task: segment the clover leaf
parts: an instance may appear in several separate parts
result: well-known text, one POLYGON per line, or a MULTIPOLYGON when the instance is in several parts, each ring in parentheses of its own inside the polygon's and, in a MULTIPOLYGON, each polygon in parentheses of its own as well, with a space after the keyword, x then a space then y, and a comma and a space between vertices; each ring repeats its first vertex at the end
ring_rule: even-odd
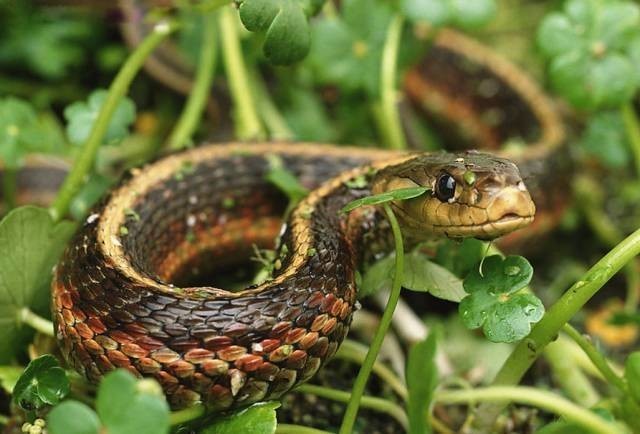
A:
MULTIPOLYGON (((64 112, 64 116, 68 123, 66 131, 70 141, 75 144, 82 144, 87 140, 107 96, 107 90, 99 89, 91 93, 87 102, 78 101, 73 103, 65 108, 64 112)), ((109 123, 104 140, 108 144, 113 144, 118 142, 128 134, 128 129, 135 119, 136 113, 135 103, 125 96, 118 104, 109 123)))
POLYGON ((618 168, 623 167, 629 162, 629 151, 628 138, 625 132, 624 123, 618 111, 596 113, 588 119, 587 127, 582 136, 579 143, 587 153, 596 157, 603 163, 612 168, 618 168))
POLYGON ((165 434, 169 432, 169 409, 160 386, 153 380, 149 379, 137 380, 130 372, 123 370, 117 370, 106 375, 100 384, 96 400, 96 412, 83 404, 75 401, 66 401, 53 409, 46 420, 50 434, 96 434, 100 432, 107 432, 111 434, 165 434))
POLYGON ((239 12, 241 21, 247 29, 253 32, 265 32, 265 38, 263 49, 264 54, 274 65, 287 65, 301 60, 308 54, 310 45, 310 31, 307 17, 315 14, 323 4, 325 0, 245 0, 240 3, 239 12))
POLYGON ((468 29, 478 28, 490 21, 494 17, 496 10, 495 0, 475 0, 471 1, 465 0, 402 0, 401 5, 402 10, 409 19, 414 22, 424 22, 436 27, 445 26, 453 26, 468 29))
POLYGON ((48 354, 46 354, 31 361, 23 373, 18 380, 13 390, 13 400, 26 410, 34 410, 39 409, 47 405, 57 405, 69 392, 70 388, 70 384, 65 372, 60 366, 56 358, 48 354))
POLYGON ((530 333, 531 324, 540 320, 544 313, 544 307, 541 301, 533 294, 522 291, 531 280, 533 269, 525 258, 518 256, 510 256, 503 258, 497 255, 487 257, 482 265, 482 274, 480 268, 473 271, 463 280, 464 289, 469 295, 463 299, 459 306, 459 310, 463 322, 467 328, 472 329, 482 327, 485 335, 491 342, 516 342, 530 333))
POLYGON ((227 416, 218 419, 212 424, 200 431, 201 434, 234 434, 242 432, 257 434, 275 434, 277 422, 275 410, 280 406, 280 402, 273 402, 258 403, 251 406, 246 409, 238 411, 227 416))
POLYGON ((542 52, 550 59, 549 70, 552 84, 556 90, 577 108, 594 109, 617 107, 630 100, 640 86, 640 78, 637 70, 640 66, 636 52, 636 39, 640 32, 640 7, 628 1, 606 0, 568 0, 564 5, 563 11, 549 14, 543 21, 538 31, 537 39, 542 52))
POLYGON ((26 309, 46 312, 49 295, 48 286, 53 268, 74 230, 74 225, 69 222, 54 223, 48 211, 34 206, 25 206, 13 210, 0 221, 0 251, 9 253, 0 255, 0 363, 10 361, 20 346, 16 344, 23 336, 25 331, 21 324, 22 312, 26 309))
POLYGON ((389 3, 378 0, 346 0, 341 3, 341 16, 325 18, 316 22, 312 30, 313 43, 309 57, 309 63, 319 83, 339 85, 341 89, 351 92, 363 90, 374 97, 378 92, 379 74, 383 48, 386 36, 386 30, 391 19, 393 11, 389 3))
POLYGON ((17 168, 25 155, 30 152, 45 152, 50 150, 52 144, 49 138, 49 131, 39 118, 34 108, 27 102, 18 98, 8 97, 0 100, 0 158, 8 167, 17 168))

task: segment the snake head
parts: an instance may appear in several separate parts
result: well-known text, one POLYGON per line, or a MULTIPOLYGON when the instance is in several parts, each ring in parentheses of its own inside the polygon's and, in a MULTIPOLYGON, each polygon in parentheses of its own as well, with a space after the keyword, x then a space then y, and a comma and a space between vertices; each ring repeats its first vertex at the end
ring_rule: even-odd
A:
POLYGON ((460 154, 441 153, 431 154, 420 154, 399 164, 382 169, 377 174, 373 184, 373 193, 377 194, 402 188, 422 186, 431 189, 426 194, 404 201, 394 201, 392 205, 406 236, 421 240, 443 235, 452 238, 472 237, 485 240, 494 239, 526 226, 534 220, 535 206, 515 164, 508 160, 475 151, 468 151, 460 154))

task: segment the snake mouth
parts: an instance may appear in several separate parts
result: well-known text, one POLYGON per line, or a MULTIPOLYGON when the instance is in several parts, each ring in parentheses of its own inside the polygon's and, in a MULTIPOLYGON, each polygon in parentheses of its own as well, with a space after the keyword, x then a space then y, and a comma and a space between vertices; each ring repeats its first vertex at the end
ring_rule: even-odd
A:
POLYGON ((496 220, 478 224, 460 225, 438 225, 434 226, 434 230, 441 233, 450 238, 473 237, 482 240, 491 240, 507 234, 518 229, 528 226, 534 219, 533 215, 522 216, 514 213, 509 213, 496 220))

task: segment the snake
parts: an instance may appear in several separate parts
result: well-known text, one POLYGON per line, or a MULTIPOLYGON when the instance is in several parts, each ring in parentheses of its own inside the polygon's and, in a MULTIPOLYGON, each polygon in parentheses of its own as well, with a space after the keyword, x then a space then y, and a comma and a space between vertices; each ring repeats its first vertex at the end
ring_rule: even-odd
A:
POLYGON ((425 187, 430 191, 420 197, 391 203, 406 238, 419 241, 436 237, 493 239, 528 225, 534 218, 535 206, 516 165, 509 160, 480 152, 444 153, 401 153, 382 150, 291 143, 210 144, 167 157, 134 171, 91 212, 58 263, 52 285, 52 306, 56 335, 63 355, 69 364, 93 382, 119 367, 140 377, 151 376, 161 384, 173 409, 203 402, 212 412, 242 407, 258 401, 275 399, 310 377, 334 354, 347 333, 357 301, 356 269, 369 245, 379 239, 380 213, 370 206, 347 214, 341 211, 351 200, 410 187, 425 187), (271 279, 235 292, 208 285, 189 285, 205 269, 233 266, 247 257, 253 246, 268 247, 280 233, 280 242, 271 279), (281 233, 282 217, 287 199, 267 178, 274 158, 310 192, 291 212, 281 233))
MULTIPOLYGON (((403 86, 409 109, 430 118, 449 148, 486 147, 518 163, 477 152, 439 153, 408 153, 307 143, 207 144, 132 171, 92 211, 57 265, 52 286, 52 314, 61 351, 68 363, 94 383, 114 368, 125 368, 137 376, 154 378, 161 384, 172 408, 183 408, 202 401, 211 412, 243 407, 257 401, 275 399, 309 378, 334 354, 347 332, 357 301, 356 270, 362 266, 370 249, 390 249, 381 211, 370 206, 345 214, 338 211, 350 200, 399 188, 425 185, 430 191, 418 198, 392 204, 406 238, 436 237, 498 239, 501 249, 528 245, 555 226, 569 202, 563 177, 567 175, 563 124, 553 104, 524 72, 485 46, 453 30, 443 29, 425 58, 405 74, 403 86), (256 249, 272 249, 276 238, 280 239, 271 280, 236 292, 211 286, 219 271, 237 269, 256 249), (311 193, 293 210, 283 226, 282 216, 288 205, 286 196, 264 178, 277 160, 311 193), (510 140, 526 144, 504 152, 496 149, 510 140)), ((66 169, 40 160, 19 173, 19 199, 46 204, 63 178, 66 169)), ((173 55, 175 48, 163 46, 145 65, 160 81, 184 93, 190 89, 192 71, 173 55)), ((134 46, 146 32, 138 2, 122 1, 133 6, 133 19, 125 24, 125 38, 134 46)), ((407 137, 416 149, 421 145, 407 126, 407 137)))

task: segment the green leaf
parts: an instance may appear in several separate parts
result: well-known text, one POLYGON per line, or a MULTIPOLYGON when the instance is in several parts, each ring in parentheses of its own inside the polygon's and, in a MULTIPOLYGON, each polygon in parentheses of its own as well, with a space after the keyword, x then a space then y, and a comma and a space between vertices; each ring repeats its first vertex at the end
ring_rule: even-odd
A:
POLYGON ((437 27, 450 25, 468 29, 477 28, 487 23, 495 16, 496 8, 495 0, 402 0, 401 5, 402 10, 409 20, 416 22, 424 22, 437 27))
POLYGON ((405 16, 410 20, 416 22, 425 22, 437 27, 446 25, 450 22, 453 11, 451 9, 451 4, 449 0, 401 0, 401 9, 405 16))
POLYGON ((491 342, 516 342, 530 333, 531 323, 535 323, 541 319, 544 313, 544 307, 539 299, 534 295, 520 290, 524 289, 531 280, 533 269, 525 258, 518 256, 510 256, 503 258, 497 255, 489 257, 484 261, 481 274, 479 269, 473 271, 465 278, 463 283, 465 291, 471 295, 463 299, 459 306, 459 311, 463 322, 467 328, 472 329, 482 327, 485 335, 491 342))
POLYGON ((17 98, 7 97, 0 100, 0 160, 10 167, 17 168, 25 155, 31 152, 49 152, 52 148, 48 127, 40 120, 34 108, 26 101, 17 98))
POLYGON ((21 376, 24 371, 24 368, 20 366, 0 366, 0 386, 4 389, 7 394, 12 394, 16 383, 21 376))
POLYGON ((465 29, 475 29, 483 26, 494 18, 496 11, 496 5, 494 0, 450 0, 451 4, 453 25, 465 29))
POLYGON ((461 277, 465 276, 481 261, 487 250, 486 243, 482 241, 472 238, 466 238, 461 241, 446 239, 439 243, 434 260, 437 263, 452 271, 456 276, 461 277))
POLYGON ((342 3, 342 14, 338 17, 325 18, 314 23, 312 30, 313 42, 309 57, 309 63, 319 84, 335 85, 347 92, 365 91, 369 96, 377 96, 379 92, 379 77, 382 54, 387 28, 394 12, 388 2, 379 0, 347 0, 342 3))
POLYGON ((407 188, 404 188, 365 197, 352 201, 342 208, 341 212, 346 213, 363 206, 370 205, 374 205, 386 203, 397 200, 406 200, 420 196, 431 189, 427 187, 411 187, 407 188))
POLYGON ((51 405, 58 404, 68 393, 70 388, 70 384, 65 372, 60 366, 56 358, 50 355, 46 354, 31 361, 23 373, 18 380, 13 391, 13 401, 28 411, 43 408, 46 404, 51 405))
MULTIPOLYGON (((106 90, 100 89, 92 92, 89 97, 87 102, 79 101, 67 106, 64 111, 64 116, 68 123, 66 129, 69 140, 75 144, 83 144, 88 138, 100 111, 102 109, 108 93, 106 90)), ((128 135, 128 129, 135 119, 136 115, 136 109, 133 101, 125 96, 118 104, 109 123, 104 140, 106 144, 115 144, 128 135)))
MULTIPOLYGON (((462 285, 462 281, 447 269, 431 261, 428 256, 415 249, 414 251, 405 256, 405 264, 402 287, 418 292, 428 292, 438 298, 450 301, 458 302, 466 296, 462 285)), ((361 287, 358 293, 359 298, 363 298, 373 294, 384 288, 390 288, 394 273, 395 255, 390 255, 378 261, 366 270, 364 274, 361 287)))
POLYGON ((56 79, 66 76, 71 68, 81 65, 85 59, 90 58, 87 48, 88 42, 96 38, 98 29, 92 25, 91 20, 87 19, 87 14, 83 14, 73 8, 42 8, 31 2, 0 2, 0 15, 3 19, 3 42, 0 46, 0 61, 4 64, 13 64, 22 66, 45 78, 56 79))
POLYGON ((280 402, 267 402, 265 403, 257 403, 245 409, 216 420, 213 424, 208 426, 199 432, 202 434, 234 434, 241 433, 264 434, 274 434, 276 430, 276 414, 275 410, 280 406, 280 402))
POLYGON ((409 421, 409 434, 426 434, 431 432, 430 426, 427 422, 427 415, 438 379, 438 373, 435 358, 438 334, 433 330, 426 339, 416 344, 410 349, 407 364, 406 378, 408 389, 408 397, 407 410, 409 421))
POLYGON ((322 2, 313 2, 297 0, 244 0, 241 4, 239 10, 241 21, 248 30, 256 32, 265 32, 265 38, 263 49, 264 54, 274 65, 287 65, 301 60, 308 54, 310 45, 310 32, 307 15, 315 14, 322 2))
POLYGON ((557 56, 567 52, 582 49, 585 43, 583 36, 577 26, 574 26, 567 16, 559 13, 552 13, 543 20, 537 34, 537 43, 545 55, 549 57, 557 56))
POLYGON ((640 352, 636 351, 629 355, 625 363, 625 369, 624 376, 628 384, 630 394, 636 403, 640 404, 640 352))
POLYGON ((91 408, 84 404, 73 400, 68 400, 55 407, 47 416, 47 429, 50 434, 98 434, 100 429, 100 424, 97 415, 91 408))
POLYGON ((74 225, 70 222, 54 223, 46 209, 30 206, 13 209, 0 223, 0 252, 11 252, 0 256, 0 364, 9 361, 21 347, 17 344, 23 332, 20 322, 20 316, 22 308, 31 308, 37 310, 42 307, 43 301, 50 298, 48 286, 51 276, 51 270, 56 263, 67 241, 74 231, 74 225))
POLYGON ((269 169, 265 176, 265 179, 275 185, 280 190, 287 195, 291 204, 295 204, 308 195, 309 191, 304 187, 302 186, 294 175, 284 167, 283 163, 278 156, 272 154, 267 156, 269 164, 269 169))
POLYGON ((626 135, 623 121, 618 110, 611 112, 599 112, 595 114, 588 119, 587 127, 584 132, 580 140, 580 144, 588 154, 595 156, 600 161, 612 168, 618 168, 623 167, 630 161, 627 135, 626 135))
POLYGON ((632 45, 640 27, 640 7, 628 1, 609 1, 571 0, 565 3, 563 12, 550 13, 543 21, 538 31, 537 40, 542 51, 550 60, 549 74, 554 87, 561 95, 578 108, 592 110, 617 107, 630 101, 640 85, 640 75, 634 65, 632 45))
POLYGON ((96 410, 109 434, 156 434, 169 433, 169 408, 163 395, 147 388, 141 386, 146 380, 137 381, 130 373, 124 370, 117 370, 104 377, 100 385, 96 401, 96 410))
POLYGON ((571 422, 561 421, 557 421, 544 426, 535 432, 535 434, 589 434, 582 426, 571 422))

